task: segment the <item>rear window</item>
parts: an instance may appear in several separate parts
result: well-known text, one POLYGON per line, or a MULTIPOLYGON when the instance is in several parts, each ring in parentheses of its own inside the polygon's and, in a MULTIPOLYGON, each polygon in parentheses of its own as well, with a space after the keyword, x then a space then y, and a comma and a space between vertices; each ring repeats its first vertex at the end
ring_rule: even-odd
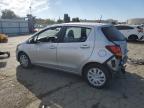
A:
POLYGON ((108 40, 115 41, 124 41, 125 39, 125 38, 122 33, 119 32, 115 27, 111 26, 109 27, 104 27, 103 26, 102 31, 104 34, 108 39, 108 40))
POLYGON ((130 30, 135 28, 128 26, 114 26, 119 30, 130 30))
POLYGON ((137 26, 138 29, 142 29, 142 27, 141 26, 137 26))

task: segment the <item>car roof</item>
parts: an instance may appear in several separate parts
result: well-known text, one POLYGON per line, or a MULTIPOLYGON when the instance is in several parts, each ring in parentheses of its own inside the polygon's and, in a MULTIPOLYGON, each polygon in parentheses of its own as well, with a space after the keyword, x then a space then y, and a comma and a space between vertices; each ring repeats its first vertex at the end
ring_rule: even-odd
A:
MULTIPOLYGON (((109 26, 113 24, 101 23, 95 23, 83 22, 80 22, 76 23, 69 23, 55 24, 50 26, 85 26, 92 27, 105 26, 109 26)), ((48 27, 50 27, 49 25, 48 27)))

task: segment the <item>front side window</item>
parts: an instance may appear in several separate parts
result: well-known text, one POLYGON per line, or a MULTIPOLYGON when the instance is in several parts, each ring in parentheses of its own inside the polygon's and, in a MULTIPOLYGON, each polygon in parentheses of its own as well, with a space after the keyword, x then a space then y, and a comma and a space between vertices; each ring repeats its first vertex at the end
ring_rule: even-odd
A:
POLYGON ((57 40, 55 39, 58 39, 59 34, 61 30, 61 27, 53 27, 48 29, 47 29, 41 32, 37 37, 37 41, 44 42, 52 42, 57 40))
POLYGON ((90 28, 80 27, 67 27, 67 28, 64 35, 64 42, 85 42, 91 30, 90 28))

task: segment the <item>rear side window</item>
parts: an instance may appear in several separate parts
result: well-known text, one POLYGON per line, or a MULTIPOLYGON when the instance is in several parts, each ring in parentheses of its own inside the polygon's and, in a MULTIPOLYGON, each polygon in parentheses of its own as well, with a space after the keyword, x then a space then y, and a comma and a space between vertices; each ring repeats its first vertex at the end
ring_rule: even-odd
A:
POLYGON ((135 28, 128 26, 114 26, 119 30, 130 30, 135 28))
POLYGON ((64 42, 68 42, 66 43, 73 42, 85 42, 91 30, 90 28, 80 27, 67 27, 66 31, 65 32, 64 38, 64 42))
POLYGON ((125 39, 125 38, 122 33, 119 32, 115 27, 111 26, 109 27, 104 27, 103 26, 102 31, 104 34, 108 39, 108 40, 115 41, 124 41, 125 39))

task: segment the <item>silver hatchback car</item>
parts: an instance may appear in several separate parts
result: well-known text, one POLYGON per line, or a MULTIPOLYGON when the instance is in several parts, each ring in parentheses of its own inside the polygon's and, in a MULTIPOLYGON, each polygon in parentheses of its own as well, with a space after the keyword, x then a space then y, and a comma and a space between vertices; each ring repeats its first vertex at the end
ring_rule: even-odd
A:
POLYGON ((106 86, 110 80, 112 73, 120 71, 124 69, 123 67, 127 60, 127 45, 126 40, 122 34, 113 26, 109 24, 91 23, 72 23, 64 24, 66 23, 62 24, 58 24, 47 27, 33 35, 33 36, 26 41, 18 45, 16 51, 17 59, 20 63, 22 67, 27 68, 29 68, 32 64, 46 67, 50 68, 57 69, 76 74, 82 75, 91 86, 97 88, 102 88, 106 86))

